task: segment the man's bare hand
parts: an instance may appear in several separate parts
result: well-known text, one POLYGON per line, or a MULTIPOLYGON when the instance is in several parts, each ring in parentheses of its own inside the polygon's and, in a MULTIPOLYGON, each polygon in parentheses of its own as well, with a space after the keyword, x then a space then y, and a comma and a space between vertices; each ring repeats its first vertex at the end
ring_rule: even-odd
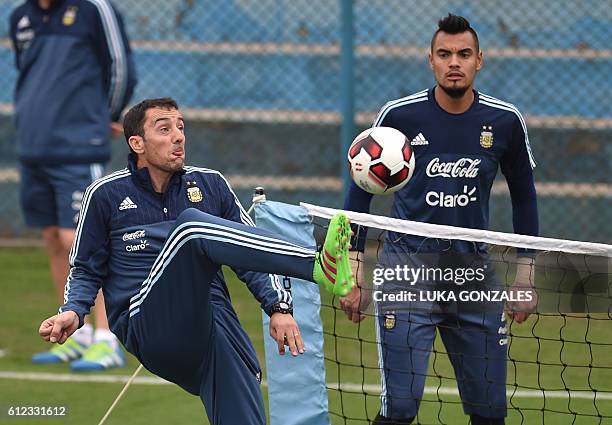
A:
POLYGON ((348 319, 356 323, 358 323, 366 318, 364 312, 372 301, 372 296, 369 283, 365 280, 364 273, 364 264, 358 259, 364 255, 356 253, 351 258, 351 266, 352 270, 357 271, 356 279, 356 287, 346 296, 339 299, 340 306, 346 314, 348 319))
POLYGON ((39 334, 45 341, 62 344, 77 330, 79 323, 79 319, 76 313, 72 311, 67 311, 51 317, 42 322, 39 329, 39 334))
POLYGON ((531 313, 535 312, 538 304, 538 295, 535 289, 534 281, 535 271, 534 259, 527 257, 517 257, 517 270, 514 284, 508 289, 508 293, 511 299, 524 299, 521 301, 508 301, 506 304, 506 310, 508 317, 520 324, 527 320, 531 313))
POLYGON ((296 356, 305 352, 305 347, 297 324, 293 317, 289 314, 285 314, 278 312, 270 316, 270 336, 275 339, 278 345, 279 355, 285 355, 285 346, 288 346, 290 351, 293 356, 296 356))
POLYGON ((506 310, 508 317, 520 324, 527 320, 531 313, 535 312, 538 304, 538 295, 535 289, 528 285, 522 284, 517 282, 508 289, 508 293, 511 299, 525 298, 528 293, 531 297, 531 300, 519 301, 508 301, 506 304, 506 310))

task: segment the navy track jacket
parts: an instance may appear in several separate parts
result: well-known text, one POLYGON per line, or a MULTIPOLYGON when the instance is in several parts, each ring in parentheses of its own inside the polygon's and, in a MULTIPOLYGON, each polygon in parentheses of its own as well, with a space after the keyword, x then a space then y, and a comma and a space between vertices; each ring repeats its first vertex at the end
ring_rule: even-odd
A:
MULTIPOLYGON (((515 106, 482 93, 475 91, 473 104, 462 114, 451 114, 442 109, 435 100, 434 87, 406 97, 388 102, 380 111, 373 125, 392 127, 401 131, 410 141, 416 163, 414 173, 407 185, 395 193, 391 216, 400 219, 478 229, 489 229, 489 201, 492 187, 499 168, 505 177, 511 194, 513 209, 513 221, 515 233, 538 236, 537 204, 533 173, 535 165, 525 122, 521 114, 515 106)), ((435 239, 400 235, 389 232, 390 240, 402 240, 403 244, 388 244, 399 249, 429 249, 434 252, 449 248, 435 239)), ((345 199, 344 209, 368 213, 372 195, 362 190, 353 181, 345 199)), ((472 252, 475 248, 486 249, 484 244, 475 245, 469 242, 453 241, 453 248, 460 252, 472 252)), ((358 250, 364 250, 365 236, 363 230, 354 246, 358 250)))
MULTIPOLYGON (((247 215, 225 178, 216 170, 185 166, 183 171, 174 174, 164 194, 156 193, 152 186, 147 168, 137 169, 134 158, 131 154, 128 168, 115 172, 92 183, 85 192, 75 239, 70 255, 71 269, 65 289, 65 299, 60 311, 76 311, 82 326, 84 317, 94 303, 98 289, 103 286, 110 329, 126 344, 130 301, 138 293, 179 214, 188 208, 196 208, 209 214, 248 225, 253 225, 251 218, 247 215)), ((234 270, 261 304, 262 309, 270 314, 272 305, 281 301, 292 302, 290 293, 284 290, 277 276, 258 272, 234 270)), ((220 271, 211 284, 211 302, 225 305, 230 298, 222 273, 220 271)))
POLYGON ((55 0, 47 11, 40 8, 37 0, 28 0, 13 11, 10 20, 10 36, 14 47, 19 75, 15 91, 15 117, 19 146, 19 157, 23 162, 44 164, 85 163, 102 163, 110 158, 110 122, 118 120, 133 91, 136 81, 135 68, 121 17, 108 0, 55 0))

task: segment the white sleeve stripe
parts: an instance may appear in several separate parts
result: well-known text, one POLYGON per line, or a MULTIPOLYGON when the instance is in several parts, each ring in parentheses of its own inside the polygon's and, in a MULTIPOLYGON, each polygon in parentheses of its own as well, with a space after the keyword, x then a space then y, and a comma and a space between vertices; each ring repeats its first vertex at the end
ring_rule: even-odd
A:
POLYGON ((74 241, 70 251, 69 260, 70 265, 73 266, 79 248, 83 223, 88 210, 91 197, 96 190, 104 184, 111 181, 129 176, 131 174, 127 169, 123 169, 109 175, 93 182, 85 191, 83 198, 80 212, 74 241))
POLYGON ((67 304, 69 299, 70 287, 72 285, 70 285, 72 278, 72 271, 73 269, 71 268, 68 276, 67 281, 65 285, 64 292, 64 304, 67 304))
MULTIPOLYGON (((421 97, 428 94, 428 89, 426 89, 408 96, 390 101, 385 104, 381 109, 377 115, 377 116, 374 122, 378 121, 381 115, 387 108, 391 108, 398 104, 403 102, 409 100, 421 97)), ((386 116, 386 111, 385 114, 386 116)), ((377 125, 372 125, 375 126, 377 125)))
POLYGON ((111 81, 109 91, 109 103, 111 111, 115 112, 119 110, 127 88, 127 60, 126 62, 127 51, 124 45, 120 29, 114 12, 107 0, 88 0, 96 6, 99 12, 103 25, 112 62, 111 69, 111 81))
POLYGON ((79 221, 77 227, 75 240, 70 251, 70 262, 72 263, 74 257, 78 251, 78 246, 80 241, 81 229, 82 228, 85 215, 89 206, 89 201, 93 192, 95 192, 97 188, 107 182, 130 175, 131 173, 125 168, 95 181, 85 189, 85 193, 81 202, 81 209, 79 212, 79 221))
POLYGON ((416 98, 421 97, 427 94, 429 89, 425 89, 420 91, 404 97, 392 100, 388 102, 383 106, 388 107, 389 107, 401 102, 412 99, 416 98))
POLYGON ((279 302, 281 301, 285 301, 286 303, 287 296, 286 292, 282 290, 282 288, 277 275, 272 274, 268 274, 272 286, 275 290, 277 294, 277 298, 279 302))
POLYGON ((282 284, 278 275, 273 274, 269 274, 273 287, 277 288, 278 300, 283 301, 289 303, 294 303, 290 292, 284 288, 282 284))
POLYGON ((489 102, 488 105, 493 106, 492 104, 500 105, 508 107, 513 112, 517 115, 520 121, 524 131, 525 141, 527 150, 529 155, 530 162, 533 169, 536 165, 535 160, 534 160, 530 145, 526 123, 522 115, 516 106, 510 103, 502 101, 498 99, 488 95, 479 92, 479 95, 485 100, 489 102))
POLYGON ((398 107, 420 102, 427 101, 428 99, 427 95, 423 96, 410 99, 390 105, 388 104, 383 107, 379 113, 372 126, 375 127, 380 126, 383 121, 388 113, 392 110, 398 107))
POLYGON ((497 102, 488 100, 486 96, 481 96, 479 102, 485 105, 504 110, 515 113, 514 114, 518 117, 524 132, 524 137, 526 148, 528 155, 530 163, 532 169, 536 167, 536 164, 531 150, 526 124, 522 116, 516 107, 512 105, 505 102, 497 102))

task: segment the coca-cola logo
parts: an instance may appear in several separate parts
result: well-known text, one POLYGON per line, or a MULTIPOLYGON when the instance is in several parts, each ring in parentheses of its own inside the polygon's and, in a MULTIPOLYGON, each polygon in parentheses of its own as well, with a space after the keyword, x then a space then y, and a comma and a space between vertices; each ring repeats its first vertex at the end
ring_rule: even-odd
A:
POLYGON ((432 177, 461 178, 473 178, 477 177, 479 169, 478 166, 481 162, 481 159, 462 158, 456 161, 442 162, 441 163, 440 158, 433 158, 428 164, 426 170, 427 176, 432 177))
POLYGON ((126 241, 138 239, 145 237, 145 230, 138 230, 132 233, 124 233, 121 240, 126 241))

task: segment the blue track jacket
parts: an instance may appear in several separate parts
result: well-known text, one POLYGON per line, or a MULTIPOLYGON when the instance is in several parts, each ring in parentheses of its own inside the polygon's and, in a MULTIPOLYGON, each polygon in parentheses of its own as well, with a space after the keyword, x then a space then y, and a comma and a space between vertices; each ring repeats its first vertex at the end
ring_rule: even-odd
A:
POLYGON ((40 8, 37 0, 28 0, 13 11, 10 20, 10 35, 14 47, 19 75, 15 91, 15 117, 19 146, 19 156, 22 161, 36 164, 101 163, 110 159, 110 122, 118 120, 121 112, 129 100, 136 83, 135 67, 121 17, 108 0, 55 0, 47 11, 40 8))
MULTIPOLYGON (((78 315, 82 326, 84 317, 94 303, 98 288, 103 287, 110 329, 126 344, 130 301, 139 291, 162 247, 179 214, 188 208, 196 208, 209 214, 248 225, 253 225, 251 218, 247 215, 225 178, 216 170, 184 166, 183 171, 174 174, 165 192, 161 194, 154 191, 147 168, 137 169, 134 158, 131 154, 128 168, 115 172, 92 183, 85 192, 75 239, 70 255, 71 269, 65 289, 65 303, 59 311, 75 311, 78 315)), ((258 272, 234 270, 261 304, 262 309, 269 314, 273 304, 283 301, 291 303, 291 294, 284 289, 277 276, 258 272)), ((220 271, 211 284, 211 302, 225 305, 229 299, 229 293, 220 271)))

